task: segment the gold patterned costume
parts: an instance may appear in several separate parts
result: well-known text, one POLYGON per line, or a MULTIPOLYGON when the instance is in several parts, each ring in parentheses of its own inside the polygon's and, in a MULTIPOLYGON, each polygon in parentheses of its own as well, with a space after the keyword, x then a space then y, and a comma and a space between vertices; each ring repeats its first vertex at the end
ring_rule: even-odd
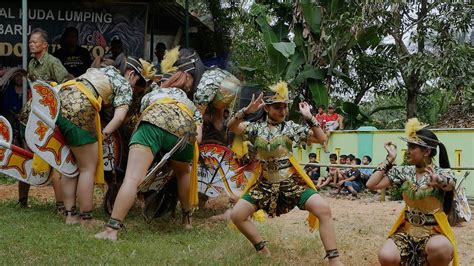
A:
MULTIPOLYGON (((248 140, 253 144, 257 151, 257 158, 260 164, 257 168, 248 182, 242 198, 257 206, 258 209, 263 209, 270 216, 278 216, 288 212, 296 206, 304 210, 304 205, 311 196, 318 193, 312 181, 298 164, 291 152, 293 143, 300 145, 305 145, 312 132, 309 127, 299 125, 291 121, 283 122, 271 128, 268 122, 265 121, 261 122, 247 123, 244 139, 248 140)), ((314 229, 318 227, 318 223, 317 218, 311 214, 308 219, 310 228, 314 229)))
MULTIPOLYGON (((401 189, 403 198, 406 205, 392 229, 389 236, 395 243, 400 251, 401 261, 401 265, 426 265, 426 255, 425 250, 428 240, 434 235, 440 234, 445 236, 451 243, 454 250, 453 265, 458 265, 457 247, 453 232, 448 222, 447 217, 443 210, 444 191, 439 188, 434 188, 428 185, 429 175, 426 174, 416 179, 416 166, 399 166, 391 169, 387 174, 392 184, 397 186, 401 189)), ((440 176, 448 177, 454 179, 454 173, 449 169, 442 169, 438 167, 434 167, 435 172, 440 176)))

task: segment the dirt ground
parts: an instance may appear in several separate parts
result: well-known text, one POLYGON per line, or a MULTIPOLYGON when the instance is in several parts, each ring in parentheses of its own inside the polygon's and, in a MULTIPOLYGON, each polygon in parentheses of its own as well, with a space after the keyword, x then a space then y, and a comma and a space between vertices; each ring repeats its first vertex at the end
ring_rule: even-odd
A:
MULTIPOLYGON (((332 196, 327 192, 323 191, 322 194, 328 201, 331 207, 335 223, 339 250, 342 254, 343 262, 347 265, 377 265, 377 251, 381 245, 403 206, 403 203, 394 201, 379 202, 378 195, 365 194, 359 199, 354 200, 349 197, 341 196, 337 198, 332 196)), ((459 249, 460 265, 474 265, 474 223, 471 222, 454 228, 455 235, 457 240, 459 249)), ((304 233, 300 229, 296 230, 294 224, 300 223, 307 217, 307 212, 302 211, 295 209, 288 214, 271 220, 270 223, 275 224, 283 230, 293 233, 297 235, 304 233)), ((43 188, 31 187, 30 196, 40 201, 54 198, 52 187, 43 187, 43 188)), ((10 185, 0 185, 0 199, 17 199, 17 184, 10 185)), ((207 207, 212 205, 217 206, 221 204, 210 204, 207 207)))

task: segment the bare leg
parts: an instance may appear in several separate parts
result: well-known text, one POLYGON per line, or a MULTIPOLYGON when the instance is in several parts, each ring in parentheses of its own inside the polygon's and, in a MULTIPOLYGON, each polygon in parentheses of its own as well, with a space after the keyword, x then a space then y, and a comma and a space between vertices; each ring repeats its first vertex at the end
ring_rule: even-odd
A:
POLYGON ((52 183, 56 201, 56 207, 59 214, 63 214, 65 209, 64 204, 64 197, 61 182, 61 175, 58 171, 54 170, 53 169, 53 173, 51 175, 52 183))
POLYGON ((52 180, 52 183, 55 195, 56 202, 63 202, 63 194, 61 184, 61 175, 57 170, 53 170, 53 172, 51 176, 52 180))
POLYGON ((29 207, 28 202, 28 196, 30 188, 30 185, 26 183, 20 181, 18 184, 18 191, 19 201, 20 207, 24 208, 28 208, 29 207))
POLYGON ((63 192, 64 205, 66 210, 66 224, 75 224, 79 223, 79 218, 73 213, 69 213, 70 211, 74 211, 73 208, 75 208, 76 202, 76 191, 77 187, 78 177, 71 178, 69 177, 65 177, 61 179, 62 190, 63 192))
MULTIPOLYGON (((143 181, 149 168, 152 163, 154 156, 150 150, 136 147, 131 147, 129 151, 126 174, 123 182, 117 195, 112 213, 111 218, 121 221, 123 221, 134 203, 136 198, 138 185, 143 181)), ((101 239, 105 239, 114 241, 118 239, 118 230, 108 227, 105 230, 95 235, 96 238, 101 239)))
POLYGON ((192 227, 191 215, 189 212, 191 207, 189 204, 190 175, 190 167, 191 169, 190 163, 184 162, 174 161, 170 161, 170 165, 177 179, 178 187, 178 194, 182 209, 188 213, 183 213, 182 223, 185 229, 191 229, 192 227))
POLYGON ((433 265, 435 266, 442 265, 444 266, 449 264, 453 257, 453 248, 449 240, 445 236, 441 235, 435 235, 430 238, 427 243, 426 248, 427 259, 429 265, 433 265))
POLYGON ((329 153, 328 147, 329 139, 331 132, 327 130, 324 131, 324 132, 326 135, 326 140, 323 144, 323 146, 325 153, 329 153))
MULTIPOLYGON (((98 142, 88 144, 76 147, 71 147, 71 149, 74 154, 79 168, 80 174, 78 179, 76 195, 78 200, 79 200, 81 213, 90 213, 93 208, 93 203, 94 185, 95 177, 98 161, 98 142)), ((83 219, 83 222, 86 224, 92 221, 91 219, 83 219)))
MULTIPOLYGON (((74 147, 70 147, 76 159, 79 171, 79 176, 75 178, 71 178, 65 177, 61 179, 61 182, 63 190, 64 204, 67 211, 71 211, 76 202, 76 196, 79 201, 81 212, 90 212, 93 208, 93 193, 94 181, 98 160, 98 145, 96 142, 74 147)), ((66 224, 78 223, 78 217, 69 213, 68 212, 66 219, 66 224)))
POLYGON ((400 265, 401 260, 400 253, 397 247, 392 239, 388 239, 384 244, 379 252, 378 256, 379 262, 382 266, 400 265))
MULTIPOLYGON (((232 210, 230 216, 230 218, 242 234, 254 245, 263 241, 254 224, 250 221, 249 216, 253 214, 256 210, 256 206, 246 201, 241 199, 236 204, 232 210)), ((259 251, 261 253, 267 255, 265 256, 270 256, 270 252, 267 247, 265 247, 259 251)))
MULTIPOLYGON (((335 230, 333 222, 330 208, 326 201, 318 194, 315 194, 306 201, 304 208, 311 213, 318 217, 320 223, 320 227, 319 231, 321 240, 326 251, 332 250, 336 249, 336 241, 335 230)), ((339 257, 329 259, 329 265, 340 265, 339 257)))

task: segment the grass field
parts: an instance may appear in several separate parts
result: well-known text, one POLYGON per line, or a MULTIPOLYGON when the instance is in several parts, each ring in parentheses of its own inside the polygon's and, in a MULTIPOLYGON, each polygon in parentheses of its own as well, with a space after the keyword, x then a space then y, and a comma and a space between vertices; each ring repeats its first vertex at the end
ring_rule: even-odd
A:
MULTIPOLYGON (((284 216, 266 221, 258 225, 273 254, 272 258, 263 258, 257 255, 253 248, 241 234, 231 228, 224 222, 209 221, 208 217, 224 210, 219 208, 200 210, 195 214, 193 231, 183 231, 179 225, 179 211, 177 218, 167 217, 148 224, 141 218, 139 208, 133 209, 125 222, 127 228, 121 233, 119 242, 114 243, 95 239, 93 235, 103 229, 102 224, 86 228, 79 226, 65 226, 62 218, 55 213, 51 187, 32 189, 29 209, 21 209, 16 206, 15 185, 0 185, 0 263, 8 265, 27 264, 41 265, 46 264, 189 264, 230 264, 234 265, 265 264, 297 265, 301 264, 324 265, 324 253, 318 233, 309 233, 305 224, 306 212, 295 210, 284 216)), ((338 244, 342 260, 347 265, 377 265, 376 253, 378 249, 402 205, 396 202, 381 203, 361 200, 355 201, 343 199, 328 199, 332 207, 337 232, 338 244)), ((464 227, 455 228, 460 248, 461 265, 472 265, 474 261, 472 253, 474 249, 474 226, 470 224, 464 227)), ((104 221, 108 218, 98 205, 94 213, 99 221, 104 221)), ((100 201, 100 191, 97 196, 100 201)))

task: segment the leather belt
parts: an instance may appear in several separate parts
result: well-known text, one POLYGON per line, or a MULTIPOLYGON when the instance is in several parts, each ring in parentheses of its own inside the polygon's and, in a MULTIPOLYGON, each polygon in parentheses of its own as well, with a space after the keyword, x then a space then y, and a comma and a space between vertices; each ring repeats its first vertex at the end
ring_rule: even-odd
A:
POLYGON ((263 169, 267 171, 275 171, 285 169, 290 167, 291 165, 291 163, 289 159, 281 159, 279 160, 262 160, 261 163, 263 169))
POLYGON ((422 212, 418 211, 412 211, 406 210, 405 213, 405 220, 412 224, 416 226, 431 225, 436 225, 438 224, 433 214, 426 214, 422 212))

